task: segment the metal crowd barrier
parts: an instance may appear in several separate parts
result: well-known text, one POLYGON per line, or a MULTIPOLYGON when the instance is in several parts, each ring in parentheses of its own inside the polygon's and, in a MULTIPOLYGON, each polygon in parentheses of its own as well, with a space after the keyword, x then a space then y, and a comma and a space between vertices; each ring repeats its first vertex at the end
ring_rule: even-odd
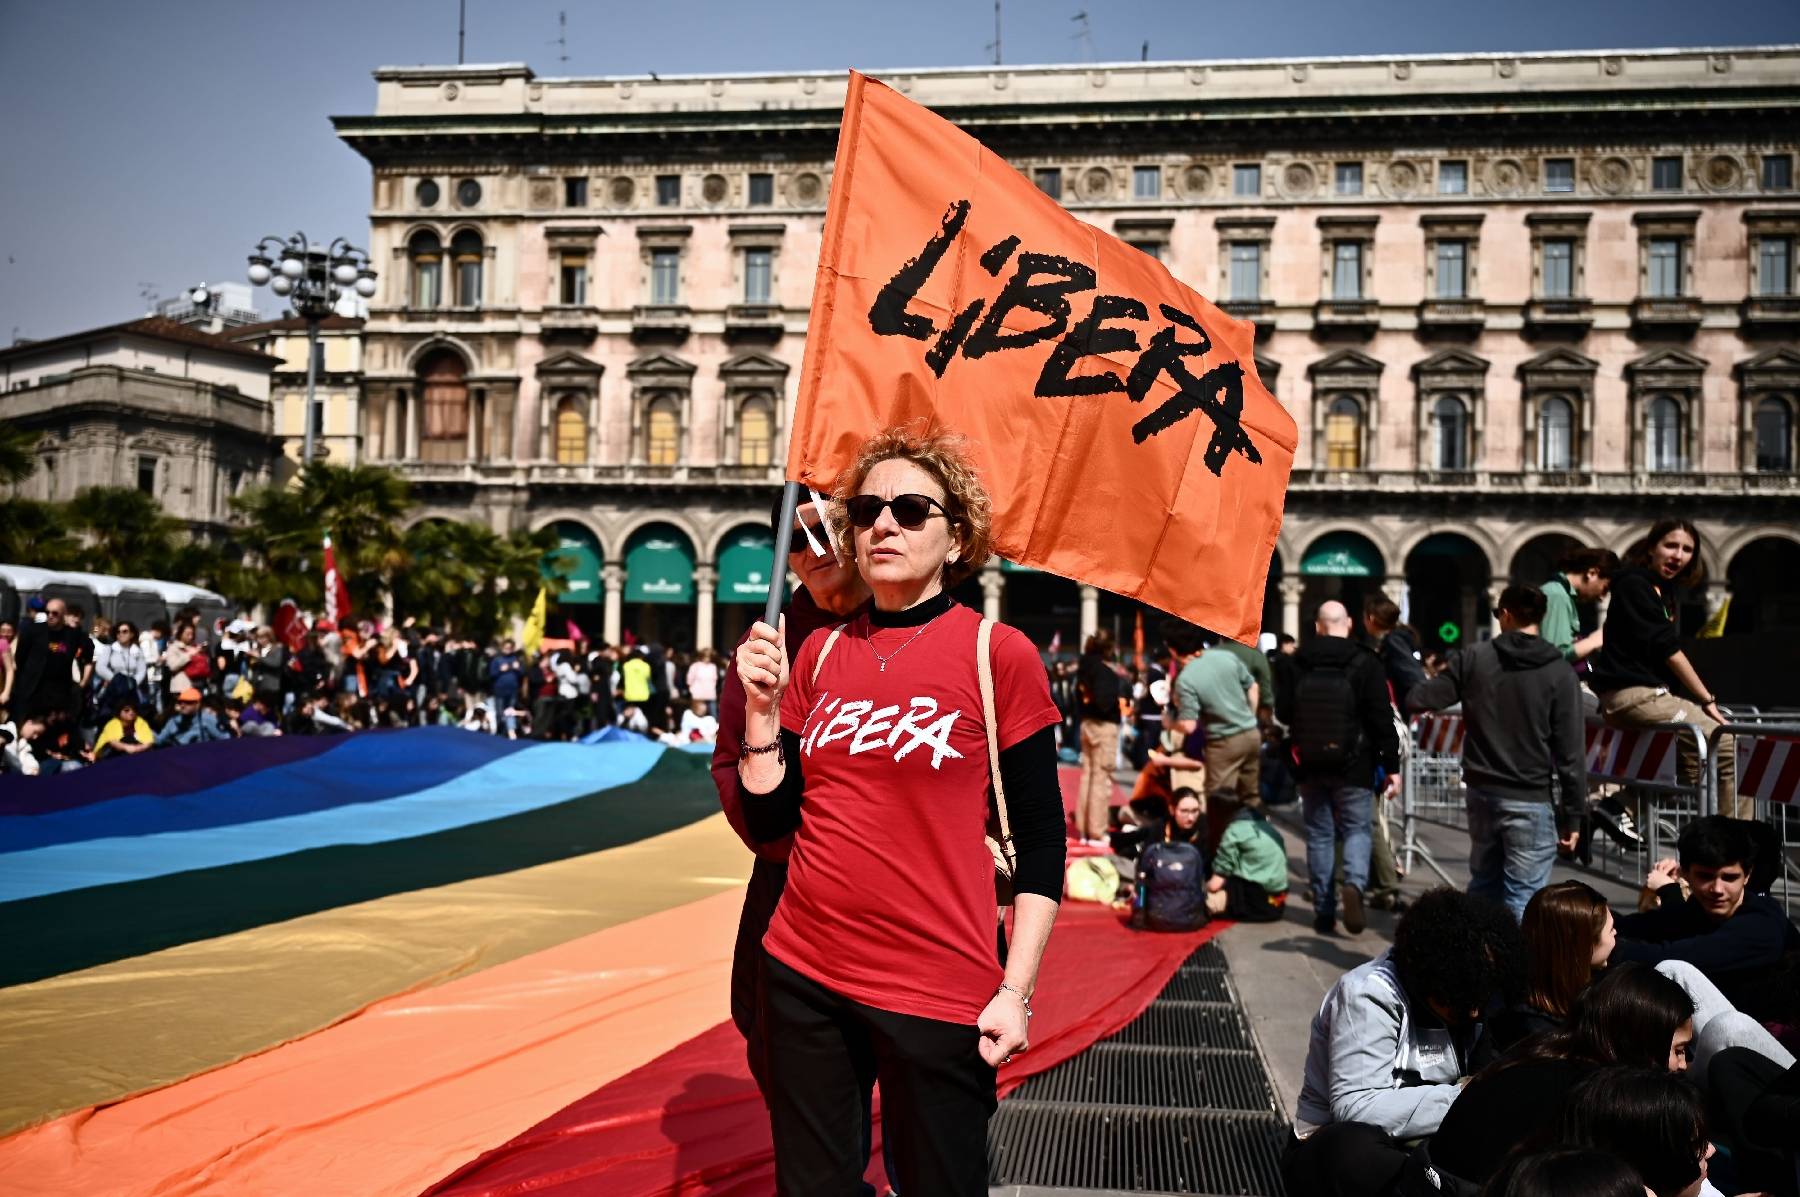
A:
MULTIPOLYGON (((1625 848, 1598 826, 1592 827, 1588 853, 1593 871, 1630 885, 1640 885, 1650 863, 1673 852, 1676 838, 1685 822, 1711 810, 1710 748, 1698 725, 1683 723, 1641 728, 1618 728, 1590 718, 1585 731, 1586 762, 1590 792, 1597 788, 1631 814, 1640 840, 1635 847, 1625 848), (1677 765, 1682 737, 1690 737, 1699 762, 1698 776, 1690 782, 1679 781, 1677 765)), ((1426 822, 1453 828, 1467 828, 1466 791, 1462 777, 1463 715, 1443 712, 1418 715, 1409 725, 1403 787, 1403 860, 1408 872, 1418 857, 1449 881, 1417 837, 1417 823, 1426 822)), ((1800 849, 1800 813, 1797 809, 1792 842, 1800 849)), ((1799 746, 1794 759, 1800 768, 1799 746)))
POLYGON ((1672 854, 1682 825, 1710 810, 1709 745, 1699 726, 1687 722, 1620 729, 1591 717, 1586 728, 1588 787, 1618 787, 1608 795, 1632 814, 1640 839, 1636 848, 1623 848, 1599 827, 1592 828, 1591 854, 1596 871, 1628 885, 1641 885, 1651 862, 1672 854), (1697 776, 1690 782, 1679 781, 1678 764, 1681 738, 1691 737, 1698 760, 1697 776))
POLYGON ((1421 860, 1447 884, 1456 885, 1418 838, 1417 824, 1420 820, 1454 828, 1467 828, 1467 817, 1461 770, 1463 731, 1462 715, 1454 713, 1429 713, 1416 716, 1405 728, 1407 734, 1402 737, 1403 760, 1401 870, 1410 874, 1416 860, 1421 860))
POLYGON ((1732 711, 1733 721, 1715 728, 1708 740, 1707 767, 1708 813, 1734 814, 1762 821, 1778 830, 1783 865, 1771 891, 1791 917, 1800 903, 1800 814, 1800 718, 1789 712, 1779 721, 1765 720, 1761 711, 1744 718, 1744 712, 1732 711), (1716 747, 1721 736, 1734 735, 1736 795, 1721 794, 1716 747))

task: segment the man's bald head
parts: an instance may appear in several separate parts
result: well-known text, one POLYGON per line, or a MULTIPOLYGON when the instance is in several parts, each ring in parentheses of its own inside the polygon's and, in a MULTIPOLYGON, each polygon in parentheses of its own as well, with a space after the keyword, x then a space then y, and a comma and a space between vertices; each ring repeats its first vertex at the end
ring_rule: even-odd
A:
POLYGON ((1316 613, 1315 628, 1319 635, 1348 638, 1352 631, 1352 620, 1346 607, 1340 601, 1330 600, 1320 605, 1316 613))

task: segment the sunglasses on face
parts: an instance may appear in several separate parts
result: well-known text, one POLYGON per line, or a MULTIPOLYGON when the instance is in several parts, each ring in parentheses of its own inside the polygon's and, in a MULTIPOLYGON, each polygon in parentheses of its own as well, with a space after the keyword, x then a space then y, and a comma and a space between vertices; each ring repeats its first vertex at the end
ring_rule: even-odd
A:
POLYGON ((811 553, 811 543, 816 542, 829 549, 829 541, 823 525, 817 521, 796 521, 789 549, 790 553, 811 553))
POLYGON ((857 528, 870 528, 877 522, 884 510, 891 510, 896 523, 906 530, 918 530, 933 514, 932 507, 948 521, 949 513, 940 502, 928 496, 916 494, 902 494, 888 500, 876 495, 856 495, 845 502, 846 512, 850 523, 857 528))

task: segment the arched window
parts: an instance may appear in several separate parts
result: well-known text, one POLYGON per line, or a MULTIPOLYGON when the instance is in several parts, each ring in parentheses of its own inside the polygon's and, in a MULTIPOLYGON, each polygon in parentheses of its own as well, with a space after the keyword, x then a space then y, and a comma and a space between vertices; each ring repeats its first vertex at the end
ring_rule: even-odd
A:
POLYGON ((441 350, 430 355, 420 363, 419 376, 422 421, 419 428, 420 456, 423 461, 458 462, 467 460, 470 405, 466 365, 460 356, 448 350, 441 350))
POLYGON ((1753 425, 1757 472, 1790 473, 1794 468, 1793 445, 1793 412, 1787 400, 1777 397, 1767 397, 1758 402, 1753 415, 1753 425))
POLYGON ((1434 468, 1443 471, 1460 471, 1468 468, 1468 411, 1462 400, 1454 396, 1444 396, 1435 402, 1432 415, 1434 468))
POLYGON ((413 235, 408 244, 408 252, 412 269, 411 307, 421 309, 437 308, 442 303, 443 257, 441 243, 437 235, 429 230, 421 230, 413 235))
POLYGON ((479 235, 472 230, 465 229, 455 234, 450 245, 455 271, 455 304, 461 307, 478 307, 482 300, 483 244, 479 235))
POLYGON ((767 466, 771 464, 773 435, 773 407, 769 397, 762 395, 753 395, 742 402, 738 414, 738 443, 737 464, 744 466, 767 466))
POLYGON ((667 394, 660 394, 650 399, 645 416, 645 443, 646 463, 655 466, 673 466, 677 464, 680 452, 680 403, 677 397, 667 394))
POLYGON ((1362 465, 1362 430, 1363 426, 1361 406, 1357 400, 1349 396, 1339 396, 1331 402, 1325 419, 1326 467, 1330 469, 1359 469, 1362 465))
POLYGON ((561 397, 556 407, 554 426, 555 459, 558 464, 584 464, 587 460, 587 423, 584 411, 586 397, 572 393, 561 397))
POLYGON ((1652 472, 1673 472, 1685 469, 1681 405, 1669 395, 1658 395, 1651 400, 1648 407, 1645 431, 1645 457, 1647 469, 1652 472))
POLYGON ((1573 435, 1574 407, 1568 399, 1558 396, 1552 396, 1544 401, 1539 410, 1538 431, 1538 468, 1545 472, 1566 472, 1574 469, 1573 435))

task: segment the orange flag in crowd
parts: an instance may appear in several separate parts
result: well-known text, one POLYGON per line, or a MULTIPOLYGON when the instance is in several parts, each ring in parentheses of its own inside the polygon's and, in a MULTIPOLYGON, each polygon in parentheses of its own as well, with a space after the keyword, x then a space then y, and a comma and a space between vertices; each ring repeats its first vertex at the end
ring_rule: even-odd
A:
POLYGON ((884 86, 852 72, 842 123, 787 467, 787 478, 827 491, 872 431, 912 421, 964 433, 993 500, 995 548, 1004 557, 1133 597, 1240 640, 1254 641, 1296 441, 1294 421, 1255 376, 1252 325, 1224 314, 1152 258, 1074 217, 976 139, 884 86))

